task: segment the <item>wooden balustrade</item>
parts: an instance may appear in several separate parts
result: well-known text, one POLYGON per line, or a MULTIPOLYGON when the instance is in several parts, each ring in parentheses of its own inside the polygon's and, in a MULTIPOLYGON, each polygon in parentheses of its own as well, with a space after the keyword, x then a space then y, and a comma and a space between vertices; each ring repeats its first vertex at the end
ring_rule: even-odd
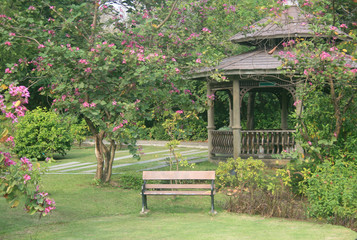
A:
MULTIPOLYGON (((282 151, 289 152, 295 149, 295 141, 294 136, 295 130, 241 130, 241 156, 269 157, 273 154, 280 154, 282 151)), ((233 131, 226 131, 212 130, 212 144, 213 146, 211 154, 215 155, 220 154, 233 156, 233 131)))

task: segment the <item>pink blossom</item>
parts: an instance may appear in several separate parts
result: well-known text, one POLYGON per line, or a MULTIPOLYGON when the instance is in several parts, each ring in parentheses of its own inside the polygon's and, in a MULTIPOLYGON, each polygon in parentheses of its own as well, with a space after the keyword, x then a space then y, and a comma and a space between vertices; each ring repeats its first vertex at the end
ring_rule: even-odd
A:
POLYGON ((7 41, 3 44, 10 46, 12 45, 11 42, 7 41))
POLYGON ((348 28, 346 24, 342 24, 341 23, 340 28, 346 28, 347 29, 348 28))
POLYGON ((333 26, 330 26, 330 30, 334 31, 337 30, 337 27, 333 26))
POLYGON ((113 43, 112 43, 108 45, 108 47, 112 47, 116 45, 113 43))
POLYGON ((24 183, 25 185, 27 181, 31 179, 31 178, 32 177, 27 174, 26 173, 23 177, 24 179, 24 183))
POLYGON ((96 103, 92 103, 91 102, 90 107, 95 107, 96 105, 96 103))
POLYGON ((351 69, 352 74, 353 73, 357 73, 357 68, 353 69, 351 69))
POLYGON ((8 68, 6 68, 5 71, 5 73, 12 73, 12 71, 8 68))
POLYGON ((158 36, 163 37, 164 35, 164 34, 160 32, 158 35, 158 36))
POLYGON ((54 6, 50 6, 50 9, 54 9, 55 7, 54 6))
POLYGON ((323 51, 320 55, 321 60, 324 60, 331 57, 332 56, 328 53, 323 51))
POLYGON ((176 113, 181 114, 183 113, 183 110, 177 110, 176 113))
POLYGON ((33 6, 29 6, 28 10, 34 10, 37 9, 33 6))
POLYGON ((113 128, 113 132, 114 132, 119 129, 123 127, 124 126, 121 122, 119 125, 113 128))
POLYGON ((90 106, 88 102, 84 102, 82 105, 84 106, 82 107, 89 107, 90 106))
POLYGON ((209 95, 207 95, 208 99, 213 100, 215 99, 215 95, 213 94, 209 95))
POLYGON ((293 105, 296 107, 297 105, 301 103, 301 100, 296 100, 298 101, 295 101, 293 105))
POLYGON ((312 145, 311 141, 306 142, 311 146, 312 145))
POLYGON ((334 131, 334 136, 337 137, 337 133, 335 132, 334 131))
POLYGON ((118 104, 117 103, 115 100, 112 102, 112 106, 113 104, 114 106, 118 104))
POLYGON ((85 69, 85 72, 90 73, 92 73, 92 69, 89 67, 85 69))
POLYGON ((199 59, 196 59, 196 63, 201 63, 201 59, 197 58, 199 59))
POLYGON ((46 47, 42 44, 40 44, 39 46, 38 44, 38 49, 43 48, 44 48, 46 47))
POLYGON ((180 73, 180 70, 177 68, 175 68, 176 73, 180 73))
POLYGON ((201 30, 205 32, 211 33, 211 31, 207 28, 206 27, 201 30))
POLYGON ((172 58, 172 61, 176 62, 176 59, 174 58, 172 58))

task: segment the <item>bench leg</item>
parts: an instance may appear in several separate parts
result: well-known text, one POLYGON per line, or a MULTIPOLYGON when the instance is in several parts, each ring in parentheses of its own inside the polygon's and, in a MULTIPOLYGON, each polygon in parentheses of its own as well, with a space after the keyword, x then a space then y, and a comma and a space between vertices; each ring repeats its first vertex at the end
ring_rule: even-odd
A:
POLYGON ((140 212, 145 213, 146 207, 146 195, 142 194, 142 211, 140 212))
POLYGON ((212 214, 216 214, 216 211, 214 209, 214 195, 211 195, 211 212, 212 214))
POLYGON ((142 195, 142 209, 141 213, 147 213, 148 212, 147 205, 147 196, 143 194, 142 195))

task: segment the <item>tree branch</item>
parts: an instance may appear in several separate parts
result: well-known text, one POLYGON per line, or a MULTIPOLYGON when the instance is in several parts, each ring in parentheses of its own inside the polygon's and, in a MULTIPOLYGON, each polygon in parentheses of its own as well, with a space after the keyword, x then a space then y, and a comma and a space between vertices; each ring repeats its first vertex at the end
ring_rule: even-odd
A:
POLYGON ((168 21, 171 16, 176 5, 179 1, 180 0, 175 0, 175 2, 173 3, 169 13, 167 16, 156 28, 159 29, 168 21))

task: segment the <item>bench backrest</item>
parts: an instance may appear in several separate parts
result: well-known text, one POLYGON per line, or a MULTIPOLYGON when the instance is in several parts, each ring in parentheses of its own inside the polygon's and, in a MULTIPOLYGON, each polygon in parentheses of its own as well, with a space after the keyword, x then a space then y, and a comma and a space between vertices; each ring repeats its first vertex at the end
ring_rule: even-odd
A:
POLYGON ((215 171, 143 171, 143 180, 214 180, 215 178, 215 171))

